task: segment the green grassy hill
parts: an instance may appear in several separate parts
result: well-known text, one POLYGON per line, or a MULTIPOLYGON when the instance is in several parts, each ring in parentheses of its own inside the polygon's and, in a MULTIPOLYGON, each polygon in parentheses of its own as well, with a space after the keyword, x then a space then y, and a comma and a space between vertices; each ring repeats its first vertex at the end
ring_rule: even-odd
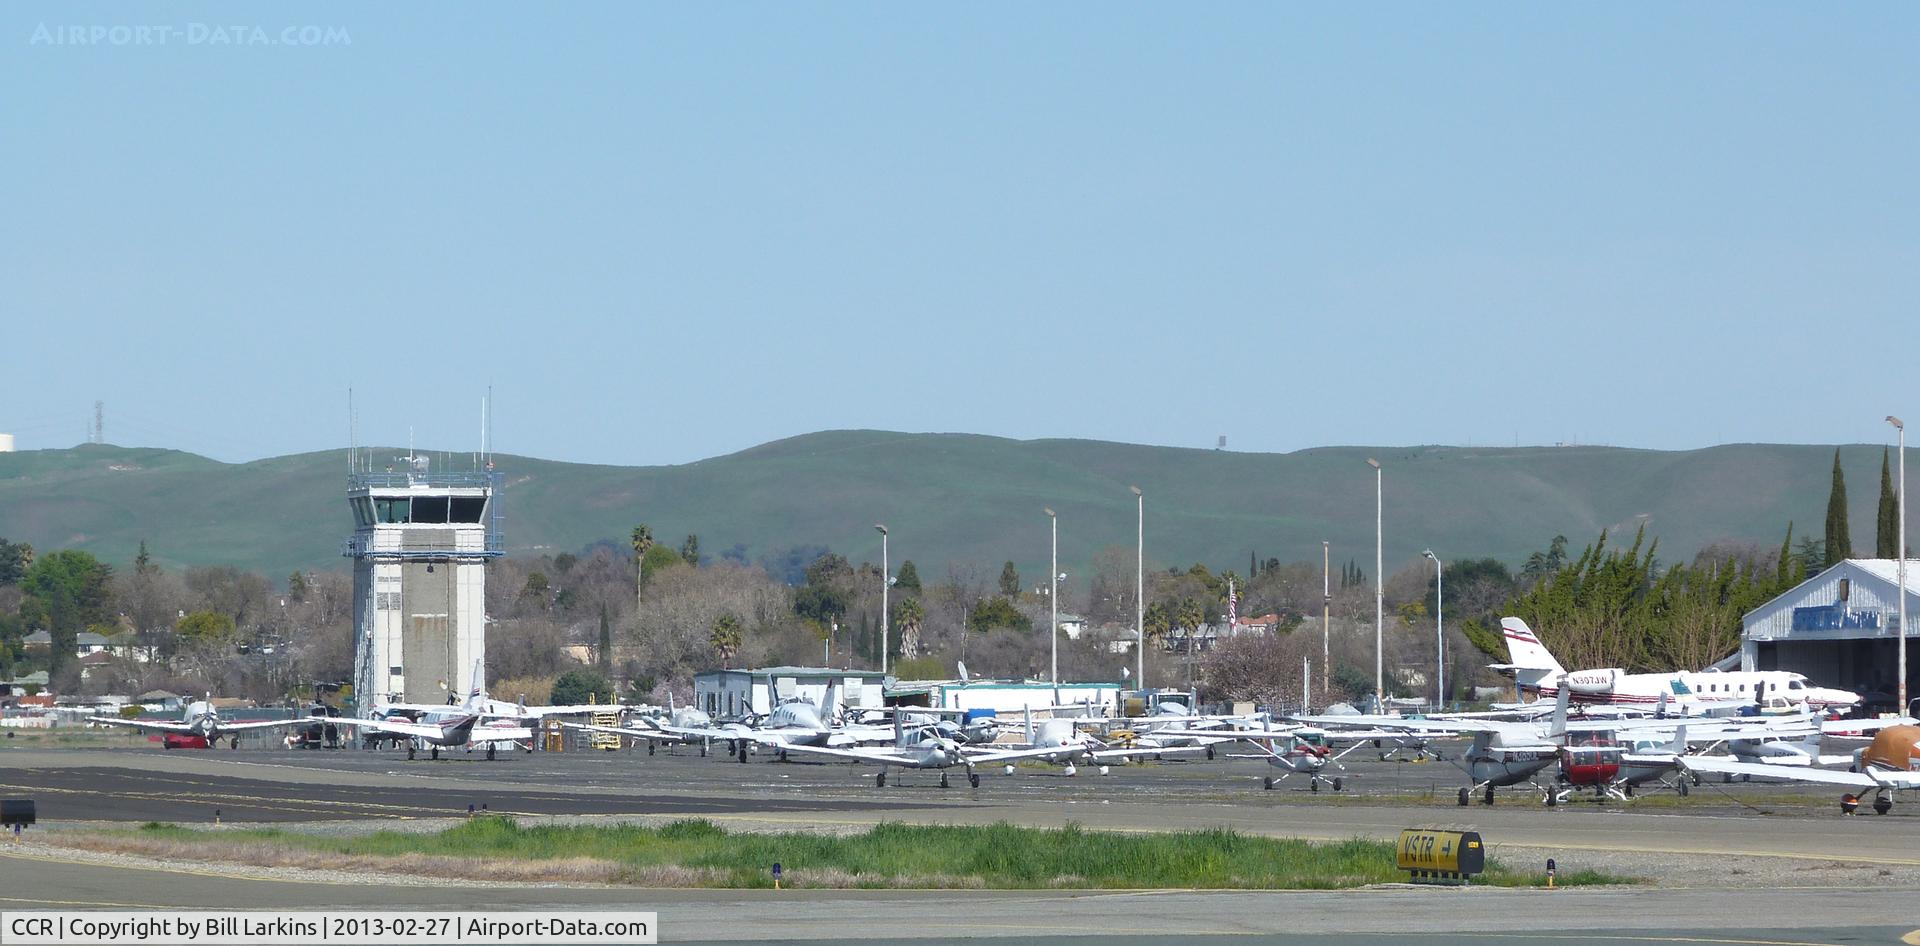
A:
MULTIPOLYGON (((893 558, 915 560, 927 581, 942 578, 949 560, 973 561, 990 582, 1009 558, 1030 578, 1045 575, 1048 505, 1059 511, 1062 567, 1079 573, 1101 548, 1134 542, 1133 483, 1146 490, 1148 561, 1245 569, 1249 551, 1290 561, 1317 559, 1321 539, 1331 539, 1336 560, 1359 559, 1372 571, 1373 455, 1384 463, 1388 571, 1433 548, 1445 559, 1492 556, 1516 563, 1560 532, 1579 546, 1604 527, 1627 530, 1644 521, 1671 561, 1720 538, 1778 542, 1788 520, 1818 538, 1828 489, 1832 446, 1734 445, 1678 452, 1609 448, 1328 447, 1285 454, 1235 453, 1072 440, 1016 441, 975 435, 832 431, 773 442, 732 455, 670 467, 614 467, 499 456, 505 480, 503 533, 510 553, 575 551, 601 538, 621 543, 635 522, 648 522, 663 543, 697 532, 709 557, 742 543, 750 560, 788 546, 824 545, 857 560, 879 558, 876 521, 891 527, 893 558)), ((329 451, 231 465, 176 451, 94 446, 0 454, 0 535, 46 549, 77 547, 124 564, 144 537, 164 564, 236 564, 281 576, 296 568, 335 569, 352 521, 344 500, 345 451, 329 451)), ((1856 551, 1871 552, 1880 446, 1845 446, 1856 551)))

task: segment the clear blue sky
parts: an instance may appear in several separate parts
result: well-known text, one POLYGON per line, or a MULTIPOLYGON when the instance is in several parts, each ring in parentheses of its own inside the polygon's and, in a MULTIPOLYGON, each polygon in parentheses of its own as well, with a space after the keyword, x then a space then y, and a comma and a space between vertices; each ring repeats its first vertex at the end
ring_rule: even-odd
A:
POLYGON ((1164 5, 626 4, 541 10, 503 5, 138 6, 18 4, 0 7, 1 310, 6 328, 0 425, 29 449, 80 442, 95 399, 105 400, 110 442, 178 447, 233 461, 344 444, 347 386, 356 388, 363 440, 471 450, 484 387, 494 387, 499 450, 609 463, 680 463, 822 428, 862 427, 1112 440, 1277 451, 1329 444, 1588 442, 1681 449, 1729 441, 1885 441, 1884 414, 1920 415, 1910 364, 1920 338, 1920 5, 1594 4, 1164 5), (214 45, 211 26, 344 29, 351 45, 214 45), (168 44, 47 42, 90 26, 172 27, 168 44))

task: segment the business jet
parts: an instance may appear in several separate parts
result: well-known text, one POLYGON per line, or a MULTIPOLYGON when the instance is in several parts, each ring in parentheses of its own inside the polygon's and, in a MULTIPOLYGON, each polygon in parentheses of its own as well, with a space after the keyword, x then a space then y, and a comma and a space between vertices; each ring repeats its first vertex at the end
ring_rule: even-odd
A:
POLYGON ((1575 703, 1654 706, 1665 698, 1676 704, 1778 702, 1778 709, 1792 709, 1803 705, 1814 710, 1851 708, 1862 701, 1854 692, 1810 685, 1802 674, 1784 671, 1725 671, 1654 673, 1630 673, 1618 668, 1567 671, 1522 618, 1508 617, 1501 620, 1511 662, 1490 667, 1514 679, 1520 688, 1537 692, 1541 700, 1552 699, 1561 688, 1569 690, 1575 703))
POLYGON ((161 733, 163 749, 192 746, 202 748, 214 747, 223 737, 228 740, 229 748, 237 749, 240 733, 246 731, 289 727, 310 722, 304 718, 256 721, 230 721, 221 717, 212 703, 210 693, 206 699, 193 701, 186 706, 179 721, 143 720, 104 716, 89 716, 88 721, 161 733))

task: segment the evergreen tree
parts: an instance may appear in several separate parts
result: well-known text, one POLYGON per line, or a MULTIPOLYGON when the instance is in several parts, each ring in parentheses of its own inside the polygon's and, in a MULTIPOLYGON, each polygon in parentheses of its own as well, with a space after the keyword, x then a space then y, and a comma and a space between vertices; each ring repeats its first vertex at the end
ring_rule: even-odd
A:
POLYGON ((917 572, 917 568, 911 560, 905 560, 899 569, 895 577, 894 587, 914 595, 921 593, 922 589, 922 584, 917 572))
POLYGON ((700 559, 699 541, 696 534, 689 534, 681 546, 680 555, 689 565, 698 566, 700 559))
POLYGON ((1021 578, 1012 561, 1006 561, 999 579, 999 589, 1002 595, 1011 598, 1016 597, 1021 591, 1021 578))
POLYGON ((1853 556, 1848 522, 1847 497, 1843 471, 1840 462, 1840 452, 1837 447, 1834 454, 1831 490, 1827 509, 1825 539, 1825 565, 1829 567, 1853 556))
POLYGON ((1883 450, 1883 459, 1876 531, 1876 557, 1884 559, 1898 557, 1898 510, 1897 499, 1890 467, 1890 452, 1883 450))

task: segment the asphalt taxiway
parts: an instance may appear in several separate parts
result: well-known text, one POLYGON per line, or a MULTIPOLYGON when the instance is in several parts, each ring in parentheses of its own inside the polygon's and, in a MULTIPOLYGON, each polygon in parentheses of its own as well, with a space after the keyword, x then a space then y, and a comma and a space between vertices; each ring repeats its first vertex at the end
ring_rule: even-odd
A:
POLYGON ((1228 933, 1266 942, 1528 942, 1898 942, 1920 923, 1920 889, 1908 881, 1920 867, 1920 805, 1904 802, 1889 816, 1840 817, 1823 796, 1785 785, 1705 785, 1687 798, 1544 808, 1525 792, 1512 792, 1493 807, 1453 803, 1460 777, 1445 764, 1351 759, 1347 792, 1307 792, 1297 778, 1270 792, 1258 787, 1268 767, 1249 761, 1116 767, 1109 777, 1037 767, 988 774, 980 788, 937 788, 937 776, 914 772, 880 790, 865 767, 622 752, 576 752, 410 762, 388 751, 201 751, 24 749, 0 751, 0 795, 37 798, 46 828, 156 820, 209 824, 217 807, 225 823, 333 822, 345 828, 439 823, 474 806, 530 818, 702 818, 747 828, 836 828, 881 822, 1067 824, 1132 831, 1228 826, 1250 833, 1323 839, 1388 838, 1414 823, 1470 826, 1489 838, 1493 852, 1551 853, 1570 871, 1590 856, 1625 852, 1698 866, 1698 881, 1636 889, 1498 890, 1379 889, 1335 892, 715 891, 317 879, 223 865, 102 863, 49 850, 0 849, 0 907, 134 908, 216 904, 258 908, 658 909, 667 940, 864 939, 976 936, 1184 939, 1228 933), (1842 864, 1857 871, 1857 883, 1726 889, 1714 875, 1771 859, 1842 864))

